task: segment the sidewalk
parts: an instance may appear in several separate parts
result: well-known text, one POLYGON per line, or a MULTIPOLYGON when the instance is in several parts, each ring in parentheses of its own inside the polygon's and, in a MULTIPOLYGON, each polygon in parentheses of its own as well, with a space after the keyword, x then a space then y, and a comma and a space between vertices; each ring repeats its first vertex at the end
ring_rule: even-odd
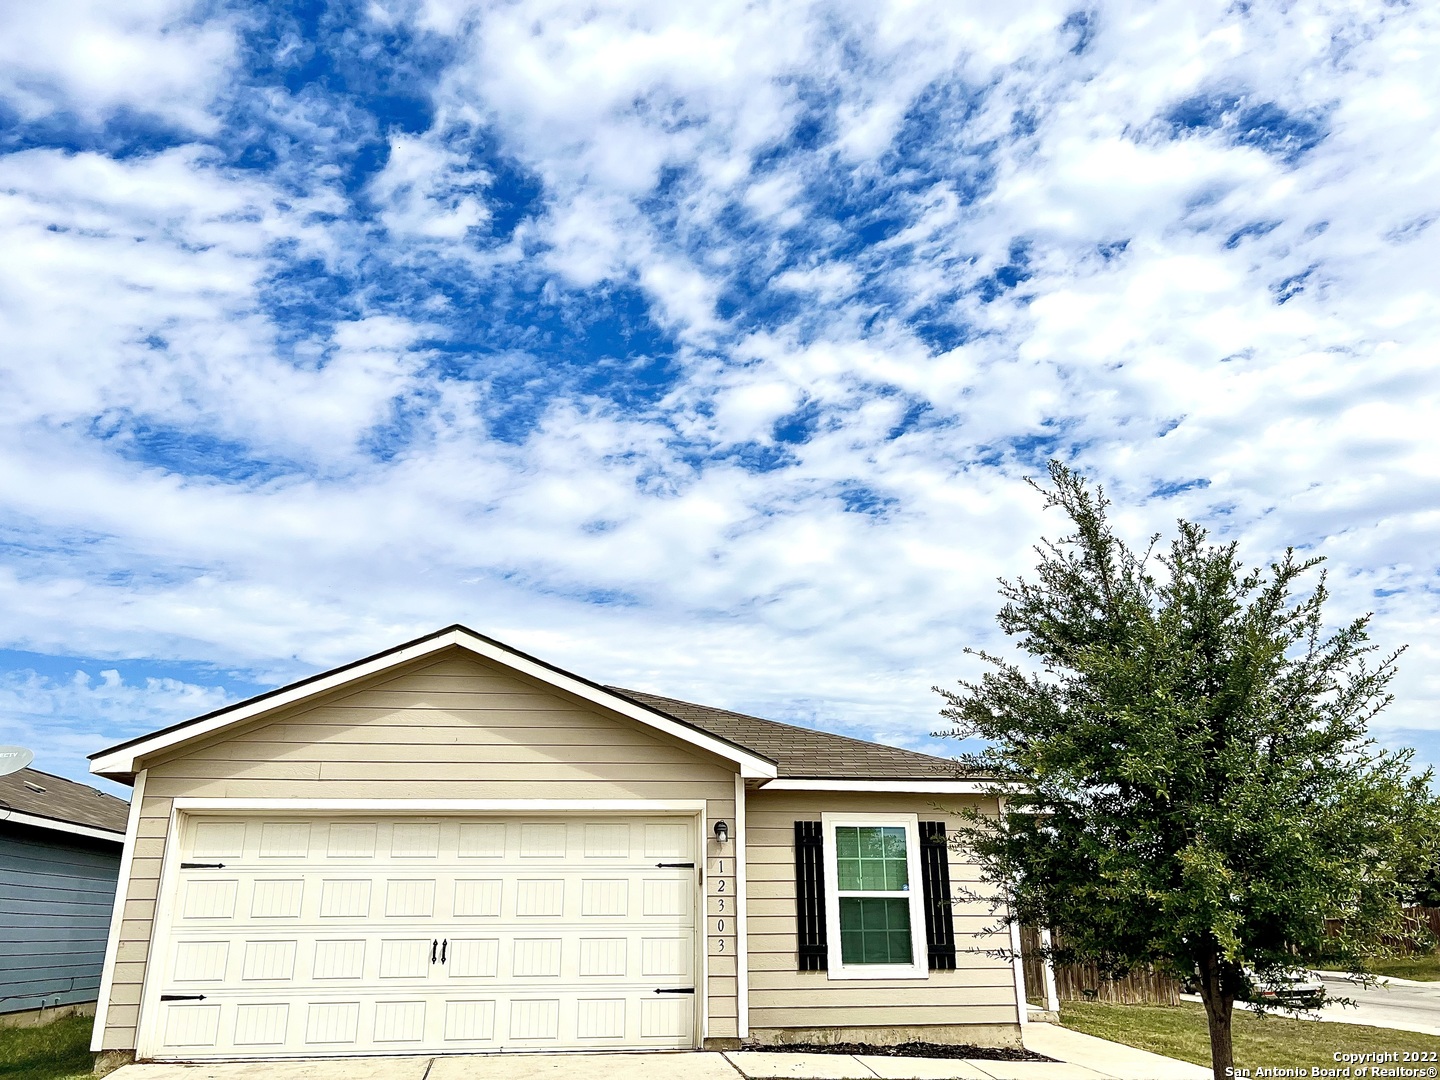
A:
POLYGON ((832 1080, 1208 1080, 1210 1070, 1044 1023, 1033 1023, 1026 1026, 1026 1048, 1058 1060, 1051 1062, 1020 1062, 793 1053, 768 1051, 582 1054, 501 1054, 431 1058, 411 1057, 129 1065, 111 1074, 112 1080, 570 1080, 741 1080, 832 1080))
POLYGON ((1032 1051, 1089 1068, 1102 1075, 1120 1080, 1208 1080, 1214 1075, 1210 1068, 1179 1060, 1103 1039, 1049 1023, 1031 1023, 1025 1027, 1025 1046, 1032 1051))

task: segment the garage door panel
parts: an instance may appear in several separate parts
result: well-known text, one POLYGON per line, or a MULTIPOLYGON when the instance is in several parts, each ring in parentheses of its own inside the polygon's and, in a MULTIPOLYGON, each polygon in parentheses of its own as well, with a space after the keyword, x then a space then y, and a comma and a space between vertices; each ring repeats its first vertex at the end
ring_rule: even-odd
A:
POLYGON ((244 820, 217 818, 188 821, 171 920, 164 992, 178 1000, 152 1003, 154 1056, 188 1057, 582 1047, 691 1047, 696 1037, 695 996, 655 993, 694 986, 696 871, 690 866, 658 867, 657 862, 688 863, 693 846, 693 819, 507 820, 426 819, 397 821, 275 818, 244 820))
POLYGON ((496 1003, 495 999, 482 999, 448 999, 444 1004, 442 1039, 446 1044, 484 1042, 493 1042, 495 1021, 496 1003))
POLYGON ((310 855, 312 823, 304 821, 296 822, 270 821, 262 823, 258 845, 258 857, 267 860, 304 860, 310 855))
POLYGON ((365 919, 370 915, 373 883, 370 878, 335 878, 325 877, 319 882, 318 915, 319 919, 365 919))
POLYGON ((243 940, 241 981, 247 983, 287 983, 293 981, 298 943, 293 939, 243 940))
POLYGON ((308 981, 358 981, 365 977, 365 964, 368 941, 364 938, 323 938, 313 942, 310 952, 312 963, 308 981))
POLYGON ((283 1047, 288 1040, 290 1005, 283 1002, 256 1004, 236 1004, 235 1009, 235 1019, 233 1043, 237 1050, 255 1050, 266 1047, 283 1047))
POLYGON ((184 882, 182 886, 183 897, 180 912, 181 920, 185 922, 197 922, 233 919, 236 911, 236 902, 239 891, 239 880, 235 878, 206 880, 194 879, 184 882))
POLYGON ((177 942, 174 950, 172 970, 172 980, 177 983, 223 983, 226 978, 231 943, 228 939, 212 940, 191 939, 177 942))
POLYGON ((460 877, 455 879, 453 884, 451 914, 455 919, 492 919, 501 917, 503 892, 503 879, 497 877, 489 878, 460 877))
POLYGON ((305 1044, 311 1046, 352 1047, 356 1046, 359 1029, 360 1001, 354 1000, 333 1002, 309 1002, 306 1012, 305 1044))
POLYGON ((449 938, 449 959, 443 971, 448 981, 484 979, 495 979, 498 974, 498 964, 501 941, 498 937, 449 938))
POLYGON ((205 1005, 195 1004, 184 1006, 170 1006, 164 1019, 164 1042, 167 1047, 182 1048, 210 1048, 216 1045, 222 1006, 217 1004, 205 1005))
POLYGON ((302 914, 302 902, 305 892, 305 879, 298 877, 260 878, 253 881, 250 893, 249 918, 260 920, 299 920, 302 914))
POLYGON ((358 1053, 413 1048, 417 1051, 595 1046, 684 1048, 693 1044, 693 998, 686 996, 646 997, 618 988, 587 993, 570 990, 494 995, 380 995, 368 1000, 360 995, 265 1002, 226 1000, 196 1004, 166 1004, 160 1057, 298 1053, 358 1053))

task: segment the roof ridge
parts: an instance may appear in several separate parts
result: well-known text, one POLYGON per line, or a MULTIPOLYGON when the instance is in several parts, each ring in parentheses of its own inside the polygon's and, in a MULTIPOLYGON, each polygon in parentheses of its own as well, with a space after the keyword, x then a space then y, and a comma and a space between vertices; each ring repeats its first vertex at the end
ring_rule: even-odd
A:
POLYGON ((632 690, 615 686, 605 687, 626 695, 642 694, 648 697, 710 711, 723 713, 751 721, 755 721, 809 734, 816 734, 853 743, 863 747, 884 749, 918 757, 931 761, 954 764, 958 759, 941 757, 873 741, 861 739, 817 728, 811 728, 722 708, 644 691, 632 690))

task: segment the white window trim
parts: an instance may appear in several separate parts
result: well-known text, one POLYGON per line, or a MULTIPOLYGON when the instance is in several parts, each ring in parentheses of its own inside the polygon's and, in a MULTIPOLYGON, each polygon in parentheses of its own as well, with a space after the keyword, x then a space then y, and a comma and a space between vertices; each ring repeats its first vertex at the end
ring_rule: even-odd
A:
POLYGON ((856 813, 822 813, 823 847, 826 889, 825 902, 827 933, 827 977, 831 980, 866 980, 929 979, 925 930, 923 892, 919 854, 918 816, 914 814, 856 813), (908 876, 912 949, 912 963, 908 965, 845 965, 842 960, 842 940, 840 927, 837 852, 835 836, 836 826, 860 826, 903 827, 906 831, 907 871, 908 876))

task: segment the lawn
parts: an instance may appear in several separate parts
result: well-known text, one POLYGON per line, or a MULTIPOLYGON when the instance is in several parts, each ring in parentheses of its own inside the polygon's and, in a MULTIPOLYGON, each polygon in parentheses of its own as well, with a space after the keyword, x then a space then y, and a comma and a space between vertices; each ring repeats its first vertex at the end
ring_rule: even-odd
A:
MULTIPOLYGON (((1366 1026, 1298 1020, 1271 1015, 1261 1018, 1237 1009, 1233 1020, 1235 1066, 1252 1069, 1262 1066, 1335 1067, 1334 1052, 1395 1051, 1440 1051, 1440 1037, 1366 1026)), ((1175 1007, 1062 1002, 1061 1024, 1082 1032, 1209 1067, 1210 1063, 1209 1040, 1203 1006, 1187 1002, 1175 1007)))
POLYGON ((0 1028, 0 1080, 68 1080, 92 1075, 92 1057, 89 1047, 93 1018, 86 1016, 64 1018, 42 1027, 24 1028, 0 1028))
POLYGON ((1421 981, 1440 981, 1440 952, 1432 952, 1427 954, 1394 957, 1389 959, 1373 961, 1370 966, 1374 974, 1421 981))

